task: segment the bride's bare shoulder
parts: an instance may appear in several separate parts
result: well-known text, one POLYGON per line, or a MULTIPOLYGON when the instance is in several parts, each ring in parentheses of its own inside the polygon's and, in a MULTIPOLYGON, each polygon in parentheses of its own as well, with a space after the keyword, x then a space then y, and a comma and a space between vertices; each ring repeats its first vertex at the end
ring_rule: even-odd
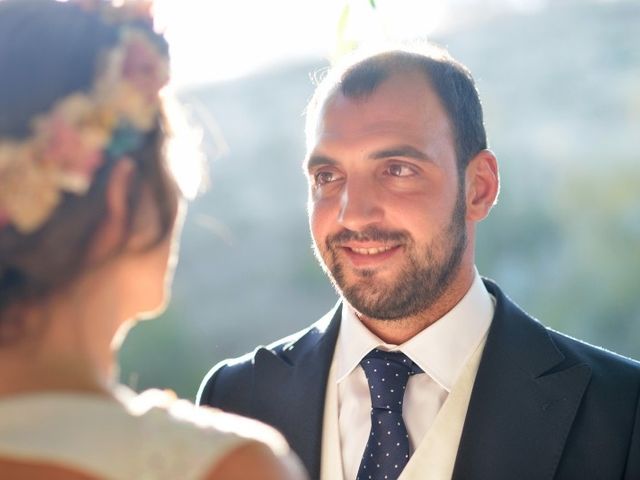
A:
POLYGON ((230 452, 217 462, 215 466, 206 474, 204 480, 246 480, 247 478, 265 480, 304 480, 308 479, 298 459, 291 454, 276 455, 273 450, 263 443, 251 442, 242 445, 230 452))

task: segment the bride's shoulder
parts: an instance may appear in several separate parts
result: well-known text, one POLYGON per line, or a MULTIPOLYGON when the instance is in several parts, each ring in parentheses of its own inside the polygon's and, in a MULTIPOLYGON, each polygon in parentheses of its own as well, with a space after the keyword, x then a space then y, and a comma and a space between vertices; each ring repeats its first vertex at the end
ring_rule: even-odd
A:
POLYGON ((231 452, 251 449, 258 445, 271 451, 275 456, 282 457, 287 456, 288 446, 282 436, 273 429, 259 422, 211 408, 198 407, 188 400, 178 398, 172 391, 152 389, 136 394, 119 392, 117 396, 131 419, 131 425, 135 433, 131 438, 136 437, 141 441, 139 447, 145 452, 143 456, 149 460, 148 467, 162 471, 166 478, 187 478, 184 473, 191 471, 189 477, 200 478, 228 456, 231 452))
MULTIPOLYGON (((114 397, 72 393, 52 393, 16 396, 0 399, 0 457, 27 459, 40 462, 51 462, 81 471, 90 472, 101 478, 204 479, 212 473, 257 470, 262 478, 271 478, 261 474, 270 467, 275 472, 292 458, 282 437, 272 429, 258 422, 209 408, 198 407, 168 391, 152 390, 137 394, 125 388, 118 388, 114 397)), ((277 472, 272 478, 289 478, 277 472)))
POLYGON ((150 389, 138 394, 125 393, 117 395, 131 416, 139 419, 151 428, 165 429, 172 432, 215 438, 230 442, 236 442, 245 440, 256 440, 266 444, 276 451, 286 451, 288 447, 282 436, 275 430, 257 421, 209 407, 200 407, 187 400, 178 398, 175 393, 169 390, 150 389))

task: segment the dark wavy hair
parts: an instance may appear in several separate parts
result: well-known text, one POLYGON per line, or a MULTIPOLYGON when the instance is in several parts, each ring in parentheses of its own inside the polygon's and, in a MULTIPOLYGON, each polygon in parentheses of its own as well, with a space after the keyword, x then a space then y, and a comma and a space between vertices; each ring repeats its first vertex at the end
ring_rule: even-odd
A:
MULTIPOLYGON (((19 140, 28 136, 34 116, 49 110, 56 101, 76 92, 88 92, 91 88, 101 54, 117 42, 119 27, 106 23, 98 13, 87 11, 72 3, 62 3, 50 0, 2 0, 0 4, 0 128, 0 138, 19 140)), ((67 193, 47 222, 33 233, 21 234, 10 225, 0 228, 0 328, 10 322, 9 307, 41 300, 68 284, 88 268, 87 251, 105 215, 105 192, 116 158, 108 158, 95 174, 89 193, 80 197, 67 193)), ((121 249, 132 231, 134 217, 140 205, 142 186, 147 186, 153 195, 160 226, 158 236, 149 248, 159 243, 171 233, 176 207, 176 190, 174 181, 168 170, 164 152, 168 126, 162 113, 154 129, 147 134, 141 147, 128 155, 136 166, 128 198, 128 228, 121 249)), ((150 39, 168 55, 167 43, 147 25, 135 23, 136 28, 146 29, 150 39)))

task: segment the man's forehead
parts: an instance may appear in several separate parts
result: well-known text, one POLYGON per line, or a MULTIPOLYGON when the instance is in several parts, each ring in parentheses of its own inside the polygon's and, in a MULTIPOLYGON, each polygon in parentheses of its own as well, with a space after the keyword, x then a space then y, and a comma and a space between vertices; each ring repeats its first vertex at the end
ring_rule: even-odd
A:
POLYGON ((343 92, 339 85, 328 92, 325 98, 321 100, 313 113, 316 127, 335 116, 339 117, 347 113, 360 113, 369 108, 382 108, 385 114, 390 114, 399 109, 436 108, 441 107, 439 97, 429 81, 425 73, 417 69, 412 69, 392 73, 388 75, 377 84, 373 90, 353 95, 343 92))
POLYGON ((359 130, 364 129, 381 133, 402 125, 408 128, 433 128, 437 122, 449 125, 449 120, 437 94, 422 72, 415 70, 395 73, 386 78, 371 92, 364 95, 353 96, 345 95, 339 88, 330 93, 314 112, 307 129, 307 149, 311 149, 323 138, 332 138, 342 135, 358 135, 359 130))

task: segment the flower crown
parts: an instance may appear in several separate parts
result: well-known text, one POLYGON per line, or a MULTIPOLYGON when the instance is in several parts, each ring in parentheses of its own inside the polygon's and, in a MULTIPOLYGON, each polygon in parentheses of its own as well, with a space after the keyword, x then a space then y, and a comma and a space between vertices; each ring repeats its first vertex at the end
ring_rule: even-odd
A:
POLYGON ((117 25, 119 37, 115 46, 107 50, 100 61, 90 92, 75 92, 59 100, 48 112, 35 116, 31 123, 31 135, 25 139, 0 138, 0 229, 10 224, 20 233, 27 234, 36 230, 46 222, 60 202, 64 192, 82 196, 89 190, 96 170, 109 158, 119 158, 141 147, 145 134, 155 128, 162 103, 159 92, 168 81, 168 58, 153 42, 148 31, 135 25, 142 23, 152 26, 149 1, 134 0, 117 7, 99 0, 77 0, 73 2, 102 16, 105 22, 117 25))

